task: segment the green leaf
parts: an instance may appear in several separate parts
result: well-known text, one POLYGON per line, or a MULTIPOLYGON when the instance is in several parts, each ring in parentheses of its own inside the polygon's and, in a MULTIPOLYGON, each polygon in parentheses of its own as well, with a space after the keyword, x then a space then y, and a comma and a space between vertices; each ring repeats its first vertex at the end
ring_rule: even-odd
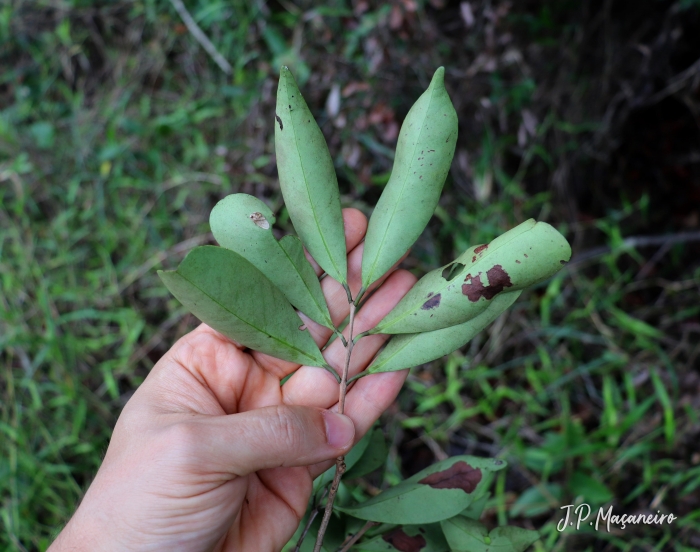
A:
POLYGON ((490 244, 471 247, 450 264, 426 274, 370 333, 414 333, 431 331, 467 322, 485 310, 495 297, 503 291, 511 292, 520 290, 551 277, 570 259, 571 249, 565 238, 549 224, 531 219, 495 239, 490 244))
POLYGON ((489 533, 488 529, 478 521, 459 516, 442 521, 441 526, 451 551, 456 552, 523 552, 539 539, 538 532, 515 527, 500 527, 493 530, 489 533))
POLYGON ((407 525, 394 528, 381 535, 355 545, 356 550, 371 552, 409 552, 446 552, 450 549, 438 523, 433 524, 413 525, 407 525))
POLYGON ((611 306, 606 310, 613 315, 615 319, 614 321, 617 326, 633 334, 658 339, 664 337, 664 332, 652 326, 641 320, 631 316, 624 312, 614 307, 611 306))
POLYGON ((585 502, 600 505, 610 502, 614 497, 613 493, 599 480, 579 471, 575 471, 572 475, 569 484, 570 489, 573 495, 583 497, 585 502))
POLYGON ((291 304, 315 321, 329 328, 334 329, 321 287, 313 268, 304 254, 303 247, 299 239, 293 236, 287 236, 278 242, 273 235, 272 226, 275 221, 274 215, 264 202, 255 197, 245 194, 232 194, 217 203, 210 215, 210 224, 214 236, 220 245, 237 253, 248 260, 282 291, 291 304))
POLYGON ((347 479, 361 477, 372 472, 380 467, 385 463, 388 453, 388 447, 381 428, 377 428, 371 433, 368 445, 362 455, 353 466, 349 467, 343 477, 347 479))
POLYGON ((556 483, 548 483, 535 487, 529 488, 521 494, 511 508, 511 515, 515 517, 519 516, 528 517, 535 517, 545 513, 553 509, 558 505, 563 493, 560 485, 556 483))
POLYGON ((337 180, 332 160, 324 137, 299 90, 293 76, 287 67, 282 67, 278 84, 275 132, 275 144, 278 170, 283 197, 296 231, 316 262, 334 279, 347 287, 347 262, 344 229, 337 180))
POLYGON ((428 88, 411 108, 401 127, 391 176, 371 216, 366 236, 362 264, 362 284, 365 289, 390 269, 406 252, 421 234, 433 214, 453 158, 458 132, 458 122, 457 115, 444 85, 444 68, 440 66, 435 73, 428 88))
POLYGON ((249 348, 292 362, 314 366, 326 366, 326 362, 308 331, 301 330, 302 322, 282 293, 253 265, 239 254, 222 247, 202 246, 192 250, 175 271, 158 271, 159 275, 172 294, 198 318, 226 336, 249 348))
POLYGON ((454 516, 464 509, 480 496, 491 481, 492 473, 505 467, 506 463, 501 460, 481 458, 469 456, 456 456, 437 463, 429 467, 406 480, 359 505, 348 507, 335 507, 340 511, 361 519, 394 524, 414 524, 433 523, 454 516))
POLYGON ((487 306, 485 310, 467 322, 446 328, 423 333, 395 335, 373 361, 368 369, 369 373, 387 372, 410 368, 434 360, 452 352, 466 344, 515 302, 521 293, 520 291, 498 294, 487 306))
POLYGON ((488 493, 483 496, 474 502, 459 514, 460 515, 471 519, 478 520, 481 516, 486 505, 491 495, 488 493))

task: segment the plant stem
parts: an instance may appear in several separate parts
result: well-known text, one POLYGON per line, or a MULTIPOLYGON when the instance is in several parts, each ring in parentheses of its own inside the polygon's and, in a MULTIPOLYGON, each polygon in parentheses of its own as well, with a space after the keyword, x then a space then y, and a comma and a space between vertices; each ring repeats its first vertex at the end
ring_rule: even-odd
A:
POLYGON ((343 543, 343 544, 338 552, 348 552, 351 548, 369 529, 377 524, 378 522, 368 521, 357 533, 343 543))
MULTIPOLYGON (((334 500, 337 493, 342 476, 346 469, 343 455, 337 458, 335 475, 331 485, 323 519, 317 537, 314 549, 314 552, 320 552, 322 545, 324 536, 332 513, 334 500)), ((352 350, 354 345, 353 334, 355 313, 356 307, 351 298, 349 301, 350 312, 348 326, 348 335, 346 349, 346 357, 339 390, 339 404, 338 413, 344 414, 345 399, 347 390, 349 369, 352 350)))
POLYGON ((328 489, 325 489, 318 501, 319 502, 315 502, 314 507, 310 514, 309 519, 293 551, 294 552, 299 552, 306 536, 313 522, 317 516, 320 510, 319 505, 320 501, 325 497, 328 492, 328 489))

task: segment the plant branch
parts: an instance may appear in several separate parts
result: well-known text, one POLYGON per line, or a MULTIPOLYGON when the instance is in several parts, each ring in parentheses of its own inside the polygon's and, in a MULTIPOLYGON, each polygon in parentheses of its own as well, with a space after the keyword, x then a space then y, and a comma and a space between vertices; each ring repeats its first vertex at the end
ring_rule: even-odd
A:
MULTIPOLYGON (((323 519, 317 537, 314 549, 314 552, 320 552, 322 545, 324 536, 332 513, 334 501, 339 487, 340 481, 346 469, 345 461, 343 456, 337 458, 335 475, 331 485, 323 519)), ((348 326, 348 335, 346 349, 346 357, 339 390, 339 405, 338 412, 343 415, 348 383, 348 376, 351 356, 354 344, 353 336, 354 322, 356 307, 348 291, 350 312, 348 326)))
POLYGON ((313 510, 311 511, 309 519, 293 551, 294 552, 299 552, 306 536, 313 522, 317 516, 320 511, 319 504, 325 497, 329 490, 326 488, 319 499, 315 501, 313 510))
POLYGON ((227 74, 231 74, 232 70, 231 66, 228 62, 217 50, 213 44, 197 24, 189 13, 181 0, 170 0, 173 6, 178 13, 191 34, 211 57, 216 64, 227 74))
POLYGON ((371 528, 378 523, 373 521, 368 521, 363 527, 348 540, 346 540, 338 551, 339 552, 349 552, 352 546, 371 528))

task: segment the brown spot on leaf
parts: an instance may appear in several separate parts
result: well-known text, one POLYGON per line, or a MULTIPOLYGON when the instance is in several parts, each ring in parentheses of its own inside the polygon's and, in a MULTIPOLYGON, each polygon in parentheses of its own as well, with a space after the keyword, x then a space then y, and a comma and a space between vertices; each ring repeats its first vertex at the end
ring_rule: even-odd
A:
POLYGON ((476 262, 476 256, 475 254, 472 258, 472 263, 476 262))
POLYGON ((488 244, 483 244, 485 245, 481 245, 475 248, 474 253, 477 254, 481 253, 483 251, 488 248, 488 244))
POLYGON ((560 264, 565 265, 566 265, 568 261, 564 260, 560 260, 560 264))
POLYGON ((481 271, 473 279, 469 273, 465 279, 465 283, 462 286, 462 293, 467 296, 471 302, 476 302, 482 297, 489 300, 502 291, 506 287, 511 287, 512 283, 509 276, 505 271, 501 265, 496 265, 486 272, 489 284, 485 287, 481 281, 481 271))
POLYGON ((250 213, 249 218, 259 227, 266 230, 270 228, 270 224, 262 213, 259 212, 255 212, 251 214, 250 213))
POLYGON ((275 113, 275 117, 279 125, 280 130, 283 130, 283 124, 281 118, 276 114, 275 113))
POLYGON ((383 540, 401 552, 418 552, 427 546, 425 538, 422 535, 408 536, 401 528, 397 528, 383 536, 383 540))
POLYGON ((433 296, 429 296, 428 300, 421 306, 422 310, 430 310, 436 308, 440 305, 441 297, 441 293, 433 296))
POLYGON ((467 493, 472 493, 483 477, 481 470, 473 467, 463 461, 458 461, 449 468, 445 470, 431 474, 419 481, 419 483, 428 485, 436 489, 460 489, 467 493))
POLYGON ((523 255, 527 258, 528 258, 528 255, 526 254, 523 255))
POLYGON ((521 264, 521 261, 517 260, 515 260, 516 265, 517 264, 521 264))

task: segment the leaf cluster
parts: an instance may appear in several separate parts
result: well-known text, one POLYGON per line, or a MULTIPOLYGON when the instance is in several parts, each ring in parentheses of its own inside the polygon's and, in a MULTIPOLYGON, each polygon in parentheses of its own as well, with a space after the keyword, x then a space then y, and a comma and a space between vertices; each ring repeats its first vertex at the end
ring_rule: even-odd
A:
MULTIPOLYGON (((495 473, 507 467, 504 460, 480 458, 466 455, 453 457, 435 464, 373 497, 358 504, 347 488, 341 488, 341 504, 336 507, 336 525, 328 532, 322 550, 329 552, 342 548, 348 534, 355 534, 364 526, 370 528, 352 549, 371 552, 380 551, 403 551, 440 552, 455 551, 486 552, 490 550, 505 552, 522 552, 540 537, 537 532, 514 527, 502 527, 489 531, 479 520, 491 494, 487 492, 495 473)), ((346 457, 346 480, 361 477, 386 463, 387 447, 381 430, 375 429, 364 437, 346 457)), ((296 542, 307 524, 309 516, 333 476, 330 469, 316 480, 309 510, 290 545, 296 542)), ((311 551, 310 543, 303 542, 300 552, 311 551)), ((318 523, 311 523, 311 530, 318 529, 318 523)))
MULTIPOLYGON (((295 309, 338 334, 346 347, 348 365, 354 342, 366 335, 380 333, 394 336, 359 377, 374 373, 400 370, 444 356, 465 344, 511 306, 525 288, 551 277, 570 259, 571 249, 562 235, 546 223, 528 220, 488 243, 472 246, 450 263, 425 275, 373 329, 353 337, 353 313, 362 306, 382 276, 400 261, 424 229, 435 210, 453 158, 457 136, 457 115, 445 88, 443 67, 436 71, 429 86, 408 112, 400 131, 392 174, 369 221, 363 252, 361 289, 353 295, 348 283, 345 235, 336 173, 326 142, 289 69, 281 68, 275 117, 275 143, 281 191, 298 237, 288 235, 277 241, 273 233, 274 214, 260 199, 244 194, 233 194, 221 200, 211 212, 210 225, 220 247, 206 246, 193 249, 175 271, 159 272, 166 286, 190 311, 213 328, 246 347, 301 365, 324 367, 339 380, 341 413, 348 381, 346 369, 341 378, 326 361, 295 309), (344 286, 351 308, 348 336, 344 337, 332 321, 317 276, 304 247, 326 275, 344 286)), ((367 435, 345 459, 338 460, 335 476, 328 472, 316 480, 316 494, 330 485, 329 496, 315 549, 320 551, 331 512, 371 524, 359 547, 364 550, 485 550, 520 551, 537 539, 537 533, 512 528, 489 531, 477 521, 482 508, 473 505, 484 496, 492 474, 506 466, 502 460, 458 456, 438 463, 364 502, 334 505, 345 464, 352 478, 371 472, 383 462, 382 436, 375 432, 367 435)), ((328 551, 334 546, 332 531, 325 540, 328 551)))
MULTIPOLYGON (((281 191, 298 237, 286 236, 278 241, 273 234, 274 214, 260 199, 244 194, 233 194, 220 201, 210 214, 211 229, 221 248, 206 246, 192 250, 177 270, 159 273, 171 292, 200 319, 242 345, 296 363, 329 368, 294 309, 336 332, 314 270, 304 253, 304 246, 325 273, 345 286, 349 300, 359 308, 372 286, 405 255, 427 224, 434 211, 451 164, 457 137, 457 116, 444 85, 444 68, 437 69, 429 86, 412 107, 401 127, 392 174, 370 219, 362 259, 362 288, 353 298, 348 286, 344 231, 337 180, 327 144, 289 69, 282 67, 277 94, 275 142, 281 191)), ((551 277, 570 259, 571 251, 564 237, 548 224, 529 220, 489 243, 471 247, 451 263, 426 274, 404 298, 370 333, 398 334, 374 360, 364 374, 405 369, 441 357, 464 345, 512 304, 524 288, 551 277)))

